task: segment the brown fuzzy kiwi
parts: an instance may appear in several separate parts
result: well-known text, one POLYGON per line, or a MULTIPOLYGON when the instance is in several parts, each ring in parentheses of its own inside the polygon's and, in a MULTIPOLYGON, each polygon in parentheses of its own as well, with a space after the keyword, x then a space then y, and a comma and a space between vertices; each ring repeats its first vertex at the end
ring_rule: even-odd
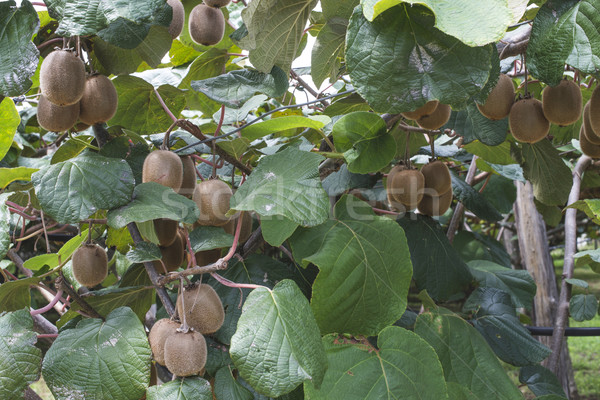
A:
POLYGON ((200 182, 195 188, 192 199, 197 205, 200 211, 200 216, 197 221, 199 225, 210 226, 221 226, 227 223, 233 217, 226 217, 225 215, 230 209, 229 203, 233 193, 230 187, 223 181, 215 179, 200 182))
POLYGON ((44 60, 40 68, 40 88, 43 95, 51 102, 57 105, 64 106, 75 104, 80 100, 83 94, 86 80, 85 75, 85 67, 83 61, 73 52, 66 50, 58 50, 50 53, 44 60))
POLYGON ((590 105, 589 113, 590 117, 590 123, 592 128, 594 132, 600 133, 600 84, 594 90, 591 97, 589 101, 590 105))
POLYGON ((87 78, 83 95, 80 101, 80 114, 79 119, 88 125, 92 125, 109 121, 115 115, 118 104, 118 97, 115 86, 110 79, 103 75, 94 75, 87 78))
POLYGON ((181 377, 195 375, 199 374, 206 364, 207 354, 207 348, 205 339, 201 333, 192 331, 188 331, 187 333, 177 332, 166 339, 164 347, 165 366, 175 375, 181 377))
POLYGON ((446 164, 439 160, 437 161, 431 162, 425 165, 420 169, 425 179, 425 192, 430 195, 441 195, 452 189, 452 184, 450 172, 446 164))
POLYGON ((223 7, 227 6, 230 2, 232 0, 204 0, 204 3, 209 6, 211 7, 215 7, 220 8, 218 7, 223 7))
POLYGON ((92 244, 84 244, 73 253, 72 260, 72 271, 75 278, 82 286, 91 287, 98 285, 107 277, 108 267, 108 259, 106 251, 98 245, 92 244))
POLYGON ((588 136, 585 130, 585 126, 583 125, 581 126, 579 138, 581 151, 586 155, 592 158, 600 158, 600 145, 597 145, 590 142, 587 137, 588 136))
POLYGON ((160 247, 162 257, 161 259, 169 272, 175 271, 185 260, 185 240, 182 234, 178 230, 174 242, 168 246, 160 247))
POLYGON ((183 173, 182 182, 178 193, 191 199, 196 185, 197 180, 196 171, 195 165, 193 159, 189 156, 185 156, 181 158, 183 169, 183 173))
POLYGON ((185 18, 185 11, 183 5, 180 0, 167 0, 168 5, 172 6, 172 19, 168 29, 168 31, 172 38, 174 39, 179 36, 182 32, 185 18))
POLYGON ((552 123, 562 126, 569 125, 577 121, 581 115, 582 107, 582 96, 580 88, 574 81, 563 79, 556 87, 546 86, 542 93, 542 106, 545 117, 552 123))
POLYGON ((199 266, 205 266, 217 262, 221 257, 221 249, 213 249, 211 250, 200 251, 195 253, 196 263, 199 266))
POLYGON ((453 196, 452 189, 440 196, 433 196, 425 194, 421 200, 418 205, 418 209, 420 213, 431 216, 439 216, 444 214, 449 208, 452 202, 453 196))
POLYGON ((142 180, 144 183, 149 182, 156 182, 171 188, 175 191, 178 191, 181 186, 183 178, 183 166, 180 158, 174 153, 167 150, 158 150, 150 153, 144 161, 142 175, 142 180))
POLYGON ((192 10, 189 17, 189 33, 193 41, 199 44, 208 46, 217 44, 221 41, 224 35, 225 25, 225 21, 223 13, 219 8, 210 7, 204 4, 200 4, 195 7, 192 10))
POLYGON ((398 165, 392 169, 388 175, 386 186, 387 193, 391 203, 396 202, 401 204, 406 207, 407 210, 412 210, 417 207, 417 205, 423 196, 424 185, 425 181, 423 174, 419 171, 414 169, 408 169, 404 166, 398 165))
POLYGON ((408 119, 413 120, 417 120, 422 117, 430 114, 435 111, 439 103, 439 100, 434 100, 426 102, 428 103, 413 111, 400 113, 402 116, 408 119))
POLYGON ((79 116, 79 106, 77 103, 72 105, 64 106, 59 106, 52 103, 43 95, 41 95, 38 103, 37 112, 37 119, 40 126, 49 131, 58 132, 65 131, 72 128, 75 124, 79 116))
POLYGON ((162 218, 153 220, 154 228, 160 246, 168 246, 172 244, 176 239, 178 234, 178 222, 176 221, 164 218, 162 218))
POLYGON ((515 139, 520 142, 531 143, 535 143, 545 138, 549 131, 550 127, 550 123, 544 115, 541 101, 534 98, 525 98, 514 103, 509 114, 509 127, 515 139))
POLYGON ((440 128, 447 123, 451 115, 451 109, 448 105, 440 103, 432 113, 428 115, 422 117, 417 120, 418 125, 424 129, 435 130, 440 128))
POLYGON ((195 284, 184 289, 183 295, 178 297, 176 305, 179 315, 183 317, 183 312, 181 300, 182 296, 185 310, 185 318, 188 325, 198 332, 205 334, 210 334, 215 332, 223 325, 224 319, 224 311, 222 303, 216 291, 208 284, 195 284))
POLYGON ((509 115, 512 106, 514 102, 515 94, 514 86, 511 78, 504 74, 501 74, 497 83, 488 96, 485 103, 483 105, 477 104, 480 113, 489 119, 494 120, 499 120, 504 118, 509 115))
POLYGON ((590 119, 590 102, 588 101, 584 107, 583 116, 583 123, 585 135, 589 142, 593 144, 600 145, 600 136, 592 129, 590 119))
POLYGON ((167 318, 165 318, 157 321, 152 327, 149 333, 148 339, 152 352, 155 361, 162 365, 165 365, 164 352, 164 348, 165 342, 169 336, 171 336, 175 334, 180 326, 180 324, 167 318))

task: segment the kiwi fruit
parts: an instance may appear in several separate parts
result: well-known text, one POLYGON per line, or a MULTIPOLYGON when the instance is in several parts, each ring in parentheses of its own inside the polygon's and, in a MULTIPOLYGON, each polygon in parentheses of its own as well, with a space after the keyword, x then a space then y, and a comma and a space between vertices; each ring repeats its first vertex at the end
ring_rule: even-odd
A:
POLYGON ((520 142, 531 143, 535 143, 545 138, 549 131, 550 127, 550 123, 544 115, 543 110, 542 103, 538 100, 534 98, 525 98, 514 103, 509 114, 509 127, 515 139, 520 142))
POLYGON ((173 375, 181 377, 189 376, 199 374, 206 364, 207 356, 207 348, 205 339, 201 333, 192 331, 188 331, 187 333, 177 332, 166 339, 164 346, 164 351, 165 365, 173 375))
POLYGON ((174 153, 167 150, 158 150, 150 153, 144 160, 142 174, 142 180, 144 183, 149 182, 156 182, 171 188, 175 191, 178 191, 181 186, 183 178, 183 166, 180 157, 174 153))
POLYGON ((450 172, 446 164, 439 160, 437 161, 431 162, 425 165, 420 169, 425 179, 425 192, 431 195, 441 195, 452 189, 452 185, 450 172))
POLYGON ((190 198, 192 197, 197 181, 195 165, 193 159, 189 156, 185 156, 181 158, 183 169, 183 173, 182 182, 179 190, 178 191, 179 194, 190 198))
POLYGON ((167 318, 165 318, 157 321, 152 327, 149 333, 148 339, 152 352, 155 361, 162 365, 165 365, 164 350, 165 342, 169 336, 171 336, 175 334, 180 326, 180 324, 167 318))
POLYGON ((193 41, 199 44, 208 46, 217 44, 221 41, 224 35, 225 27, 225 21, 223 13, 219 8, 214 8, 204 4, 199 4, 193 8, 189 16, 189 33, 193 41))
POLYGON ((588 139, 588 135, 585 129, 584 125, 581 126, 579 138, 581 151, 586 155, 592 158, 600 158, 600 145, 592 144, 588 139))
POLYGON ((118 96, 114 85, 110 79, 103 75, 94 75, 87 78, 83 95, 80 101, 80 112, 79 119, 83 122, 89 125, 106 122, 112 118, 116 112, 118 104, 118 96))
POLYGON ((84 63, 75 53, 68 50, 58 50, 50 53, 43 61, 40 68, 40 88, 43 95, 51 102, 57 105, 64 106, 75 104, 80 100, 83 94, 86 81, 84 63))
POLYGON ((417 122, 420 127, 431 130, 436 130, 440 128, 445 125, 448 121, 451 115, 451 107, 445 104, 439 103, 433 112, 418 119, 417 122))
POLYGON ((600 132, 600 84, 594 90, 591 97, 589 101, 590 105, 589 113, 590 119, 590 124, 594 132, 600 132))
POLYGON ((182 295, 178 297, 176 305, 179 315, 183 317, 184 314, 181 302, 182 296, 185 310, 185 319, 188 325, 198 332, 205 334, 210 334, 215 332, 223 325, 224 319, 224 309, 221 301, 215 290, 208 284, 195 284, 185 288, 182 295))
POLYGON ((230 187, 223 181, 215 179, 200 182, 195 188, 192 199, 197 205, 200 211, 200 216, 197 221, 199 225, 210 226, 221 226, 226 224, 232 218, 224 216, 230 209, 229 203, 233 193, 230 187))
POLYGON ((213 249, 211 250, 200 251, 195 253, 196 263, 199 266, 205 266, 217 262, 221 257, 221 249, 213 249))
POLYGON ((395 202, 399 203, 405 206, 407 210, 412 210, 417 207, 417 205, 423 196, 423 194, 425 179, 423 175, 420 171, 413 169, 408 169, 402 165, 396 165, 390 172, 387 179, 386 186, 388 198, 392 204, 395 202))
POLYGON ((218 8, 226 6, 230 3, 231 0, 204 0, 204 3, 209 6, 212 7, 216 7, 218 8))
MULTIPOLYGON (((245 242, 249 238, 252 233, 252 229, 253 221, 251 213, 246 211, 246 212, 241 213, 241 225, 240 231, 239 242, 245 242)), ((228 234, 235 235, 235 231, 238 219, 240 218, 233 218, 223 226, 224 231, 228 234)))
POLYGON ((157 237, 159 242, 159 246, 168 246, 172 244, 176 239, 178 234, 178 222, 176 221, 164 218, 162 218, 153 220, 154 228, 157 237))
POLYGON ((582 96, 580 88, 574 81, 563 79, 556 87, 546 86, 542 93, 542 105, 544 114, 547 120, 555 124, 562 126, 569 125, 577 121, 581 115, 582 107, 582 96))
POLYGON ((413 111, 400 113, 402 116, 408 119, 413 120, 417 120, 422 117, 430 114, 435 111, 439 103, 439 100, 434 100, 426 102, 428 103, 413 111))
POLYGON ((179 36, 182 32, 185 18, 185 11, 183 5, 180 0, 167 0, 168 5, 172 6, 172 19, 168 29, 168 31, 172 38, 174 39, 179 36))
POLYGON ((592 129, 590 119, 590 102, 588 101, 584 107, 583 116, 583 123, 585 135, 589 142, 593 144, 600 145, 600 136, 592 129))
POLYGON ((66 106, 59 106, 52 103, 43 95, 41 95, 38 103, 37 112, 37 119, 40 126, 48 131, 59 132, 71 129, 75 124, 79 116, 79 104, 77 103, 66 106))
POLYGON ((449 208, 452 202, 453 196, 452 190, 450 190, 445 193, 439 196, 425 194, 421 200, 418 205, 418 209, 420 213, 431 216, 439 216, 444 214, 449 208))
POLYGON ((173 241, 169 246, 159 247, 162 255, 161 259, 169 272, 175 271, 185 260, 185 240, 182 234, 178 230, 173 241))
POLYGON ((488 96, 485 103, 481 105, 477 103, 477 107, 482 115, 492 120, 499 120, 504 118, 509 115, 512 106, 514 102, 515 94, 514 86, 511 78, 504 74, 500 74, 499 80, 488 96))
POLYGON ((107 277, 108 269, 108 259, 106 251, 100 246, 93 244, 84 244, 73 253, 72 260, 72 269, 74 277, 82 286, 91 287, 98 285, 107 277))

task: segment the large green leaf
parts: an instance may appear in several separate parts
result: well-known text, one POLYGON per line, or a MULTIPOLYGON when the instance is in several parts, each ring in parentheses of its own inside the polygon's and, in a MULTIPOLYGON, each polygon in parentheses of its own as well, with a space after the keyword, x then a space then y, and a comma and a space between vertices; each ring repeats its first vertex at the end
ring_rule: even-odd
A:
POLYGON ((76 327, 61 332, 45 355, 42 370, 45 381, 57 400, 65 400, 79 397, 87 399, 101 399, 112 398, 138 400, 145 392, 150 380, 151 352, 144 327, 132 310, 126 307, 121 307, 109 314, 105 321, 98 319, 86 319, 78 323, 76 327))
POLYGON ((134 186, 133 172, 126 161, 103 157, 94 153, 84 153, 73 159, 52 165, 33 174, 32 179, 38 199, 44 211, 61 223, 75 223, 87 218, 96 211, 118 207, 130 201, 134 186))
POLYGON ((387 131, 386 122, 377 114, 361 111, 348 114, 337 120, 333 127, 332 133, 337 151, 343 152, 348 165, 348 171, 355 173, 367 173, 376 172, 388 165, 393 158, 396 152, 395 142, 393 138, 387 131))
MULTIPOLYGON (((12 146, 14 136, 20 123, 21 119, 12 99, 8 98, 4 98, 0 103, 0 160, 2 160, 12 146)), ((9 183, 15 179, 9 179, 9 173, 3 170, 0 174, 0 188, 4 188, 9 183)), ((0 35, 0 47, 1 45, 2 38, 0 35)), ((0 65, 3 65, 1 58, 0 60, 0 65)), ((0 5, 1 10, 2 5, 0 5)))
POLYGON ((327 124, 331 122, 329 117, 320 115, 320 116, 307 117, 301 116, 284 116, 268 120, 251 125, 242 130, 242 136, 250 140, 254 140, 267 135, 287 130, 287 129, 304 128, 310 128, 318 130, 322 129, 327 124))
POLYGON ((39 283, 40 279, 35 277, 21 279, 14 281, 9 281, 0 285, 0 312, 6 312, 15 311, 30 306, 31 302, 31 295, 30 297, 31 286, 39 283))
POLYGON ((304 264, 313 263, 319 267, 320 271, 313 285, 311 305, 322 333, 350 333, 356 335, 377 335, 379 331, 400 318, 406 308, 412 268, 404 231, 393 221, 385 217, 376 216, 368 204, 352 196, 344 195, 336 204, 333 218, 321 225, 308 229, 298 229, 290 239, 295 259, 304 264))
POLYGON ((288 72, 295 58, 311 11, 317 4, 319 0, 254 0, 242 12, 242 19, 246 30, 245 35, 237 40, 237 44, 244 49, 249 50, 249 60, 260 72, 268 73, 275 65, 288 72))
POLYGON ((346 31, 348 23, 348 19, 337 17, 333 17, 322 27, 318 34, 311 53, 311 75, 316 86, 319 88, 325 79, 330 78, 330 82, 334 82, 340 68, 341 64, 339 57, 343 56, 346 31))
POLYGON ((294 282, 289 280, 283 280, 271 290, 263 288, 253 290, 246 300, 238 324, 238 328, 231 341, 230 355, 241 376, 260 393, 274 397, 290 392, 305 380, 312 380, 318 388, 323 379, 327 365, 327 359, 317 325, 307 300, 294 282))
POLYGON ((233 236, 225 232, 221 227, 203 226, 199 226, 189 233, 189 237, 192 249, 195 252, 210 250, 220 248, 231 247, 233 244, 233 236))
POLYGON ((470 210, 480 218, 493 222, 501 220, 503 218, 499 211, 486 199, 481 194, 455 174, 452 174, 452 188, 454 197, 464 204, 466 208, 470 210))
POLYGON ((18 167, 15 168, 0 168, 0 189, 6 188, 5 187, 14 181, 19 180, 29 181, 33 173, 40 170, 36 168, 18 167))
MULTIPOLYGON (((141 282, 142 276, 138 276, 136 284, 144 283, 146 286, 115 287, 111 287, 90 292, 87 296, 84 296, 85 301, 97 311, 101 316, 105 317, 119 307, 128 306, 138 317, 141 321, 145 321, 145 315, 151 306, 153 298, 152 294, 152 290, 147 288, 152 284, 149 278, 141 282)), ((76 302, 68 312, 74 312, 82 309, 76 302)))
POLYGON ((595 317, 598 312, 598 300, 594 294, 578 294, 573 296, 570 300, 569 307, 570 314, 573 319, 577 321, 584 321, 591 320, 595 317))
POLYGON ((540 9, 535 17, 527 50, 527 65, 531 74, 542 81, 552 86, 559 84, 564 72, 564 64, 566 63, 585 73, 595 73, 600 67, 600 36, 598 32, 600 28, 600 2, 596 0, 549 0, 540 9))
POLYGON ((144 241, 139 243, 131 250, 126 254, 127 259, 133 263, 140 263, 152 261, 161 259, 162 257, 161 251, 157 245, 151 242, 144 241))
POLYGON ((37 341, 36 332, 33 331, 33 321, 27 309, 6 314, 0 317, 0 399, 22 399, 24 391, 30 383, 37 381, 40 376, 42 353, 35 345, 37 341))
POLYGON ((440 362, 435 352, 430 345, 414 333, 399 327, 386 327, 379 335, 377 342, 378 350, 361 343, 346 342, 330 335, 323 338, 329 362, 329 366, 320 390, 316 389, 310 382, 305 383, 305 392, 308 398, 316 400, 339 399, 363 399, 368 400, 391 399, 447 399, 447 391, 440 362))
POLYGON ((574 208, 584 212, 591 219, 596 223, 600 225, 600 199, 585 199, 583 200, 579 200, 576 202, 569 205, 568 208, 574 208))
POLYGON ((438 309, 437 311, 424 313, 419 316, 415 328, 415 332, 429 343, 435 350, 442 364, 445 378, 447 382, 456 382, 468 388, 477 398, 490 399, 514 400, 523 398, 518 388, 513 384, 495 355, 477 330, 460 317, 445 309, 438 309))
MULTIPOLYGON (((11 0, 0 2, 0 96, 17 96, 25 93, 32 85, 31 77, 35 74, 38 64, 39 53, 36 47, 31 41, 32 36, 36 33, 39 27, 39 21, 36 11, 30 2, 25 0, 21 3, 21 7, 17 7, 15 1, 11 0)), ((4 130, 5 126, 4 115, 6 104, 0 108, 0 143, 6 138, 4 130)), ((0 144, 0 159, 4 157, 3 148, 0 144)), ((13 103, 8 99, 4 99, 1 103, 13 103)), ((12 118, 8 120, 8 125, 12 125, 12 118)), ((9 137, 12 143, 12 136, 9 137)))
POLYGON ((282 245, 282 243, 292 235, 298 226, 299 225, 295 222, 282 216, 277 216, 273 218, 261 218, 260 224, 262 229, 261 232, 265 241, 273 246, 278 247, 282 245))
POLYGON ((51 17, 57 19, 60 23, 57 31, 59 35, 68 37, 75 36, 97 35, 111 44, 128 49, 134 48, 140 44, 147 35, 151 25, 158 24, 168 27, 172 17, 172 8, 163 0, 132 0, 125 3, 112 1, 92 0, 83 3, 76 0, 48 0, 46 3, 51 17))
POLYGON ((164 218, 189 223, 195 222, 199 216, 199 211, 195 203, 183 196, 176 193, 170 188, 154 182, 147 182, 135 186, 130 202, 118 208, 110 210, 107 215, 107 219, 108 225, 116 229, 122 228, 131 222, 143 222, 160 218, 164 218))
MULTIPOLYGON (((149 134, 163 132, 167 130, 173 121, 164 111, 155 93, 152 85, 141 78, 132 76, 119 76, 113 80, 116 89, 119 97, 119 103, 117 111, 114 117, 109 121, 109 125, 120 125, 125 128, 130 129, 140 134, 149 134)), ((178 116, 185 106, 185 98, 182 91, 170 85, 162 85, 157 90, 167 106, 174 115, 178 116)))
POLYGON ((566 397, 563 389, 555 374, 546 368, 540 365, 536 365, 532 366, 526 366, 520 369, 519 380, 522 383, 527 384, 528 388, 537 396, 542 396, 550 394, 566 397))
POLYGON ((475 104, 470 103, 465 110, 457 111, 453 111, 447 124, 441 129, 451 129, 464 138, 464 143, 467 144, 475 140, 479 140, 482 143, 489 146, 496 146, 504 142, 508 129, 508 117, 501 120, 494 121, 487 118, 480 113, 475 104))
POLYGON ((27 259, 24 263, 24 267, 33 271, 37 271, 46 266, 47 266, 51 269, 55 268, 60 265, 61 261, 63 264, 79 247, 83 241, 87 238, 88 230, 86 229, 79 234, 73 237, 61 247, 57 253, 53 253, 41 254, 27 259))
POLYGON ((272 216, 281 215, 303 226, 314 226, 322 223, 327 219, 329 208, 329 201, 327 195, 323 189, 319 178, 318 165, 324 159, 320 155, 303 151, 293 147, 289 147, 273 155, 264 157, 245 183, 240 186, 230 201, 231 208, 236 210, 255 211, 262 216, 272 216))
POLYGON ((351 79, 358 92, 376 111, 395 113, 413 110, 436 98, 441 102, 459 108, 465 105, 467 100, 482 90, 490 78, 492 69, 491 58, 496 49, 490 45, 472 48, 434 28, 434 17, 423 11, 421 6, 413 7, 400 5, 390 9, 371 22, 366 19, 359 8, 355 9, 349 24, 346 39, 346 62, 351 79))
POLYGON ((479 46, 500 40, 504 35, 513 17, 511 12, 505 0, 481 0, 474 2, 467 0, 442 1, 432 0, 361 0, 364 14, 369 21, 373 21, 380 14, 389 8, 401 3, 416 4, 423 4, 434 12, 436 21, 435 27, 446 34, 450 35, 471 46, 479 46))
POLYGON ((239 108, 257 92, 263 93, 272 97, 280 97, 285 93, 289 86, 286 73, 278 67, 273 67, 268 74, 257 71, 247 69, 231 71, 225 74, 212 78, 201 80, 191 81, 191 88, 196 91, 203 93, 213 100, 232 108, 239 108))
POLYGON ((147 400, 212 400, 213 396, 210 383, 202 378, 194 376, 175 380, 163 384, 150 387, 147 390, 146 396, 147 400))
POLYGON ((214 384, 214 391, 216 399, 245 400, 254 400, 254 397, 250 391, 238 383, 232 372, 233 372, 231 366, 226 366, 219 369, 216 374, 214 384))
POLYGON ((592 250, 588 250, 579 252, 574 255, 575 265, 578 267, 586 265, 589 265, 591 269, 597 273, 600 273, 600 249, 596 249, 592 250))
POLYGON ((414 278, 419 290, 425 289, 432 298, 439 301, 444 301, 464 291, 473 280, 472 276, 467 266, 450 243, 440 225, 430 217, 412 214, 408 214, 397 221, 406 233, 414 271, 414 278))

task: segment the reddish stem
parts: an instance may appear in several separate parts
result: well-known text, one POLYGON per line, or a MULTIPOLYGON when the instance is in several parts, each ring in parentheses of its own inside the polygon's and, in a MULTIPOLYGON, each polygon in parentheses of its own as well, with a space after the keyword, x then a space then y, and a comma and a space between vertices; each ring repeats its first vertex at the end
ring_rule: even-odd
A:
POLYGON ((36 310, 31 310, 30 313, 32 316, 45 313, 46 312, 52 309, 57 303, 60 299, 63 293, 62 289, 59 289, 55 296, 49 304, 44 307, 41 308, 36 310))
POLYGON ((238 217, 238 221, 237 222, 236 227, 233 244, 229 251, 223 259, 224 262, 228 262, 233 256, 234 255, 238 245, 241 228, 242 220, 242 215, 244 211, 242 211, 238 217))
POLYGON ((236 283, 229 280, 221 276, 215 272, 212 272, 211 275, 212 277, 225 286, 235 288, 246 288, 253 289, 262 288, 266 288, 265 286, 253 284, 248 284, 236 283))
POLYGON ((192 248, 191 243, 188 232, 186 230, 185 232, 186 244, 188 252, 188 256, 189 254, 190 258, 188 261, 188 268, 192 268, 196 266, 197 266, 195 255, 195 254, 192 248))
POLYGON ((35 6, 47 7, 45 3, 43 2, 33 2, 31 3, 34 7, 35 6))
POLYGON ((219 122, 217 128, 215 132, 215 136, 218 136, 221 129, 224 121, 225 111, 225 107, 223 104, 221 107, 221 113, 219 122))
POLYGON ((395 215, 399 215, 400 213, 392 211, 385 210, 373 207, 374 208, 372 208, 375 213, 384 214, 395 215))
POLYGON ((19 210, 9 206, 8 208, 9 210, 10 211, 19 215, 28 220, 35 221, 33 220, 37 220, 37 217, 31 216, 19 210))
POLYGON ((41 334, 37 335, 38 340, 39 339, 44 338, 57 338, 59 334, 58 333, 56 334, 41 334))
POLYGON ((167 114, 174 122, 178 120, 177 119, 174 114, 173 114, 165 103, 158 91, 155 89, 154 88, 154 92, 160 104, 163 109, 167 114))
POLYGON ((51 44, 57 43, 61 42, 60 43, 64 42, 62 38, 55 38, 42 43, 36 47, 39 50, 51 44))
POLYGON ((207 164, 212 167, 213 167, 216 165, 212 162, 207 160, 195 154, 191 154, 190 156, 196 160, 207 164))

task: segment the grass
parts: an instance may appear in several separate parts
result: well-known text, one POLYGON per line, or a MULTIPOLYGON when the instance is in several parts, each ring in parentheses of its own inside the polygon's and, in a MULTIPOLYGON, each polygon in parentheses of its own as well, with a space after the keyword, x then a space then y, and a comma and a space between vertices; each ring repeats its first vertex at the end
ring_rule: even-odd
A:
MULTIPOLYGON (((568 344, 573 366, 575 381, 582 399, 591 400, 596 400, 600 399, 600 337, 569 337, 568 344)), ((579 322, 571 320, 571 326, 578 327, 600 327, 600 316, 596 315, 594 319, 589 321, 579 322)))

